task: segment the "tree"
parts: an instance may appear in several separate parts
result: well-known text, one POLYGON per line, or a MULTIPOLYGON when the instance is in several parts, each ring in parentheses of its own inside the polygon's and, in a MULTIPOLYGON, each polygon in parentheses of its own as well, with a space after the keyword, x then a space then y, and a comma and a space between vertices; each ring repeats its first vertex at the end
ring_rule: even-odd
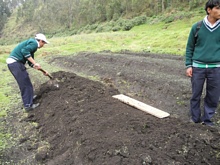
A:
POLYGON ((7 20, 7 19, 11 14, 10 10, 8 6, 9 6, 8 1, 2 0, 0 0, 0 32, 2 30, 7 20))
POLYGON ((78 30, 84 26, 93 24, 97 24, 108 21, 116 21, 122 18, 129 19, 142 15, 147 16, 155 16, 160 14, 166 11, 167 9, 183 7, 192 9, 204 3, 204 0, 0 0, 0 31, 4 25, 12 10, 13 9, 17 8, 17 19, 24 26, 28 24, 33 26, 39 30, 43 32, 47 30, 50 31, 56 31, 66 29, 74 29, 78 30))

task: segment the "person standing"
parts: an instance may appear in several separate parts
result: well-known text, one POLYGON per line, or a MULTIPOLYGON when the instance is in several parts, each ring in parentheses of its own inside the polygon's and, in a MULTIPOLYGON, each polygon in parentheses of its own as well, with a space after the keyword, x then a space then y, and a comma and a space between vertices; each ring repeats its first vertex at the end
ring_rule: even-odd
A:
POLYGON ((206 15, 202 22, 201 26, 199 30, 197 29, 197 23, 193 25, 189 34, 188 41, 186 47, 185 63, 186 67, 186 76, 191 77, 192 91, 192 96, 190 100, 190 106, 191 120, 195 123, 201 123, 206 125, 213 126, 214 124, 211 120, 217 108, 219 100, 220 92, 220 0, 209 0, 205 6, 206 15), (204 111, 205 112, 201 113, 200 103, 204 84, 206 84, 206 92, 204 100, 204 111), (198 30, 196 38, 195 36, 197 30, 198 30))
MULTIPOLYGON (((33 102, 34 98, 34 93, 33 86, 30 79, 28 72, 27 73, 25 65, 27 62, 29 66, 33 68, 38 70, 42 68, 41 67, 40 64, 35 61, 34 58, 34 54, 37 50, 38 49, 42 48, 44 45, 49 43, 46 38, 44 34, 38 33, 40 34, 36 34, 35 38, 31 38, 22 42, 15 47, 12 51, 9 56, 6 60, 7 65, 10 71, 16 80, 18 84, 21 94, 24 107, 26 111, 27 112, 32 110, 38 107, 39 103, 34 104, 33 102)), ((44 74, 47 75, 48 73, 44 74)))

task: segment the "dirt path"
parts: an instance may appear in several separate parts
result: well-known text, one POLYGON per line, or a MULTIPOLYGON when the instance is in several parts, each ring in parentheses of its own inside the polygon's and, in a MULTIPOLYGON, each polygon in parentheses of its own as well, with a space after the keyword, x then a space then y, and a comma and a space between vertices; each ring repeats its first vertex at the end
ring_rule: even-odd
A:
MULTIPOLYGON (((206 164, 220 164, 220 160, 219 129, 196 124, 188 123, 188 106, 190 95, 190 80, 185 76, 184 63, 182 57, 166 55, 139 54, 127 53, 113 54, 109 52, 104 52, 99 54, 93 53, 83 53, 73 56, 57 57, 50 61, 51 65, 55 65, 60 67, 67 72, 60 71, 52 74, 59 82, 60 88, 52 87, 46 83, 42 84, 38 90, 38 97, 37 102, 41 103, 40 107, 29 114, 23 121, 28 123, 35 122, 39 124, 32 129, 38 136, 23 138, 22 145, 22 149, 26 151, 29 149, 30 153, 34 153, 34 160, 25 161, 31 164, 39 164, 56 165, 60 164, 67 165, 146 165, 182 164, 189 165, 193 164, 197 165, 206 164), (160 109, 170 113, 170 117, 163 119, 159 119, 120 102, 111 96, 119 93, 123 93, 160 109), (75 73, 86 75, 93 79, 101 78, 102 83, 77 76, 75 73), (30 144, 28 148, 25 144, 30 144)), ((17 149, 7 158, 17 162, 22 162, 17 155, 23 153, 17 149)), ((215 121, 219 119, 218 114, 216 114, 215 121)))

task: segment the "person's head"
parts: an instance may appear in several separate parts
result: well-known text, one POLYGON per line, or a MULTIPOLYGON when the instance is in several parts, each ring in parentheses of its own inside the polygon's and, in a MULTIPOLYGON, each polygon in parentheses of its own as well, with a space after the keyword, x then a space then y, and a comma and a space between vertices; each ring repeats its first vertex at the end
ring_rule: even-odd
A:
POLYGON ((215 7, 220 7, 220 0, 211 0, 207 1, 205 6, 205 10, 207 14, 208 16, 209 14, 209 10, 211 10, 215 7))
POLYGON ((35 35, 35 39, 39 42, 39 48, 43 47, 45 45, 43 44, 48 44, 49 43, 46 38, 44 34, 40 33, 39 33, 35 35))

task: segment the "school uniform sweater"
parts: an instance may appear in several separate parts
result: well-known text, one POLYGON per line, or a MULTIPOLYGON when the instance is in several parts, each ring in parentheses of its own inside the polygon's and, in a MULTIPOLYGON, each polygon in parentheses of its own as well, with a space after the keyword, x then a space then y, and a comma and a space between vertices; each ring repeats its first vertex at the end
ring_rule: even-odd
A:
POLYGON ((30 66, 34 66, 26 59, 30 57, 34 58, 34 54, 37 50, 38 48, 38 44, 37 40, 36 40, 32 38, 27 40, 26 40, 22 42, 14 48, 14 49, 10 54, 9 58, 11 58, 17 61, 18 62, 20 62, 24 64, 28 61, 28 63, 30 66))
POLYGON ((186 49, 186 57, 185 64, 187 68, 192 66, 196 67, 205 68, 216 67, 220 67, 220 20, 219 20, 212 26, 208 21, 206 16, 203 20, 202 24, 198 32, 198 36, 195 40, 195 35, 197 26, 196 22, 192 27, 189 35, 187 44, 186 49))

